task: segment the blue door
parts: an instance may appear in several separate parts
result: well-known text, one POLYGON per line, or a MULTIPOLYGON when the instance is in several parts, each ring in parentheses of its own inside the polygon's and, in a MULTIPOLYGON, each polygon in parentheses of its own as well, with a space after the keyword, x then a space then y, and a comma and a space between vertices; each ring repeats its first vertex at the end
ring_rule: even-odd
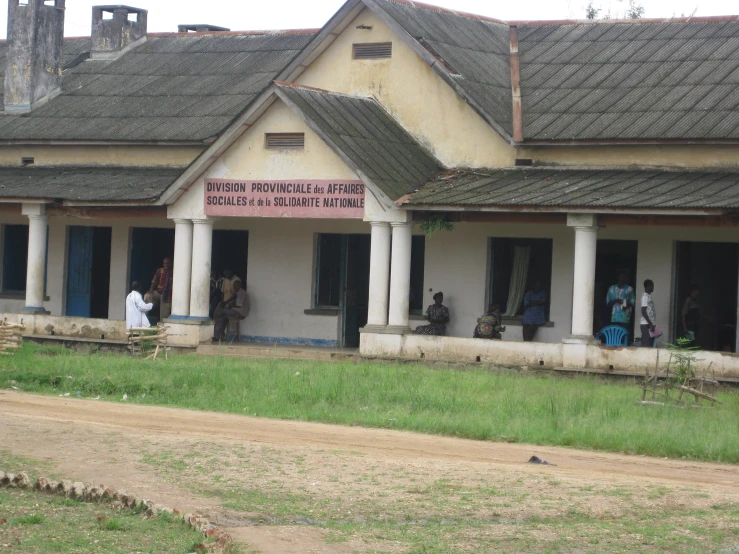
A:
POLYGON ((66 316, 90 317, 92 288, 93 227, 69 226, 69 239, 67 285, 67 299, 66 316))

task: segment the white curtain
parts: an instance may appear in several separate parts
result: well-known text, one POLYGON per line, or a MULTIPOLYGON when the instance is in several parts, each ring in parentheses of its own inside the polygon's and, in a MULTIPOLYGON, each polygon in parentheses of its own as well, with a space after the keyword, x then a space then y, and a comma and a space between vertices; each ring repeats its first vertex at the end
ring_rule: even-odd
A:
POLYGON ((515 316, 522 302, 526 291, 526 287, 531 250, 531 247, 522 247, 514 246, 514 252, 507 306, 503 316, 507 317, 511 317, 515 316))

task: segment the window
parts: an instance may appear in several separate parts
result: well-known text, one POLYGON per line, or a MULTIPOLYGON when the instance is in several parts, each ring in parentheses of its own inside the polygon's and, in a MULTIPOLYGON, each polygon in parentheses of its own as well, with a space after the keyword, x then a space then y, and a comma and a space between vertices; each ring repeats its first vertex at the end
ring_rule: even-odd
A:
POLYGON ((304 133, 266 133, 265 138, 266 148, 271 149, 291 150, 304 149, 304 133))
POLYGON ((552 239, 506 238, 492 238, 490 244, 489 304, 498 304, 505 315, 509 307, 513 310, 513 306, 509 306, 509 301, 517 305, 513 314, 506 314, 510 317, 515 317, 523 315, 523 295, 538 279, 541 283, 542 288, 547 294, 546 315, 549 320, 550 287, 552 270, 552 239))
POLYGON ((3 253, 2 260, 3 264, 2 277, 2 292, 7 293, 19 293, 25 291, 26 287, 27 260, 29 227, 26 225, 5 225, 3 228, 3 253))
POLYGON ((336 308, 341 307, 341 290, 342 270, 344 235, 338 234, 318 234, 317 239, 315 287, 315 294, 314 303, 315 307, 336 308))
POLYGON ((415 235, 412 237, 411 254, 410 289, 409 308, 410 313, 415 314, 420 314, 424 312, 423 299, 424 272, 425 256, 425 235, 415 235))
POLYGON ((391 58, 392 54, 392 42, 384 42, 382 43, 361 43, 353 45, 353 59, 357 60, 366 59, 384 59, 391 58))

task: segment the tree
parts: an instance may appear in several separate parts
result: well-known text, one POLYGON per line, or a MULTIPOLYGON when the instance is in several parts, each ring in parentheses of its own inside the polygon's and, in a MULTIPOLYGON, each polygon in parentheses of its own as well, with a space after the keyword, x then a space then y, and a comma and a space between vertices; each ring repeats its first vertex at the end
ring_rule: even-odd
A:
POLYGON ((593 0, 590 0, 586 8, 586 19, 591 20, 597 19, 599 13, 602 9, 594 7, 593 0))
POLYGON ((604 19, 640 19, 644 17, 645 9, 639 0, 617 0, 618 5, 613 7, 610 1, 606 3, 606 10, 601 3, 596 4, 594 0, 589 0, 585 8, 585 15, 587 20, 604 19))

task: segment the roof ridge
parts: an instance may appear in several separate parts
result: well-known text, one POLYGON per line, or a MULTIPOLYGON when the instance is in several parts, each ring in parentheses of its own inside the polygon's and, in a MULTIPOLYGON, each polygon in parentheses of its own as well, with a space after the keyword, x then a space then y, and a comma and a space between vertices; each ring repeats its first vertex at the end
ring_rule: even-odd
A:
MULTIPOLYGON (((317 33, 320 29, 278 29, 274 30, 254 30, 232 31, 215 31, 193 32, 180 33, 178 32, 153 32, 147 33, 146 37, 153 38, 185 37, 220 36, 256 36, 279 35, 304 35, 317 33)), ((74 36, 68 37, 63 37, 65 41, 87 40, 91 40, 92 36, 74 36)), ((0 39, 0 44, 7 42, 7 39, 0 39)))
POLYGON ((698 23, 721 22, 739 21, 739 15, 722 15, 720 16, 698 16, 659 18, 617 19, 575 19, 553 20, 512 20, 505 23, 511 26, 544 26, 567 25, 580 25, 584 24, 595 25, 622 24, 642 24, 665 23, 698 23))
POLYGON ((356 95, 323 89, 309 86, 293 82, 289 82, 274 80, 274 84, 281 88, 288 88, 304 90, 337 96, 340 96, 354 99, 376 101, 376 99, 372 96, 364 96, 356 95))
POLYGON ((508 25, 508 22, 495 18, 478 14, 450 9, 414 0, 384 0, 384 1, 407 5, 417 8, 440 12, 467 18, 499 24, 508 25))

